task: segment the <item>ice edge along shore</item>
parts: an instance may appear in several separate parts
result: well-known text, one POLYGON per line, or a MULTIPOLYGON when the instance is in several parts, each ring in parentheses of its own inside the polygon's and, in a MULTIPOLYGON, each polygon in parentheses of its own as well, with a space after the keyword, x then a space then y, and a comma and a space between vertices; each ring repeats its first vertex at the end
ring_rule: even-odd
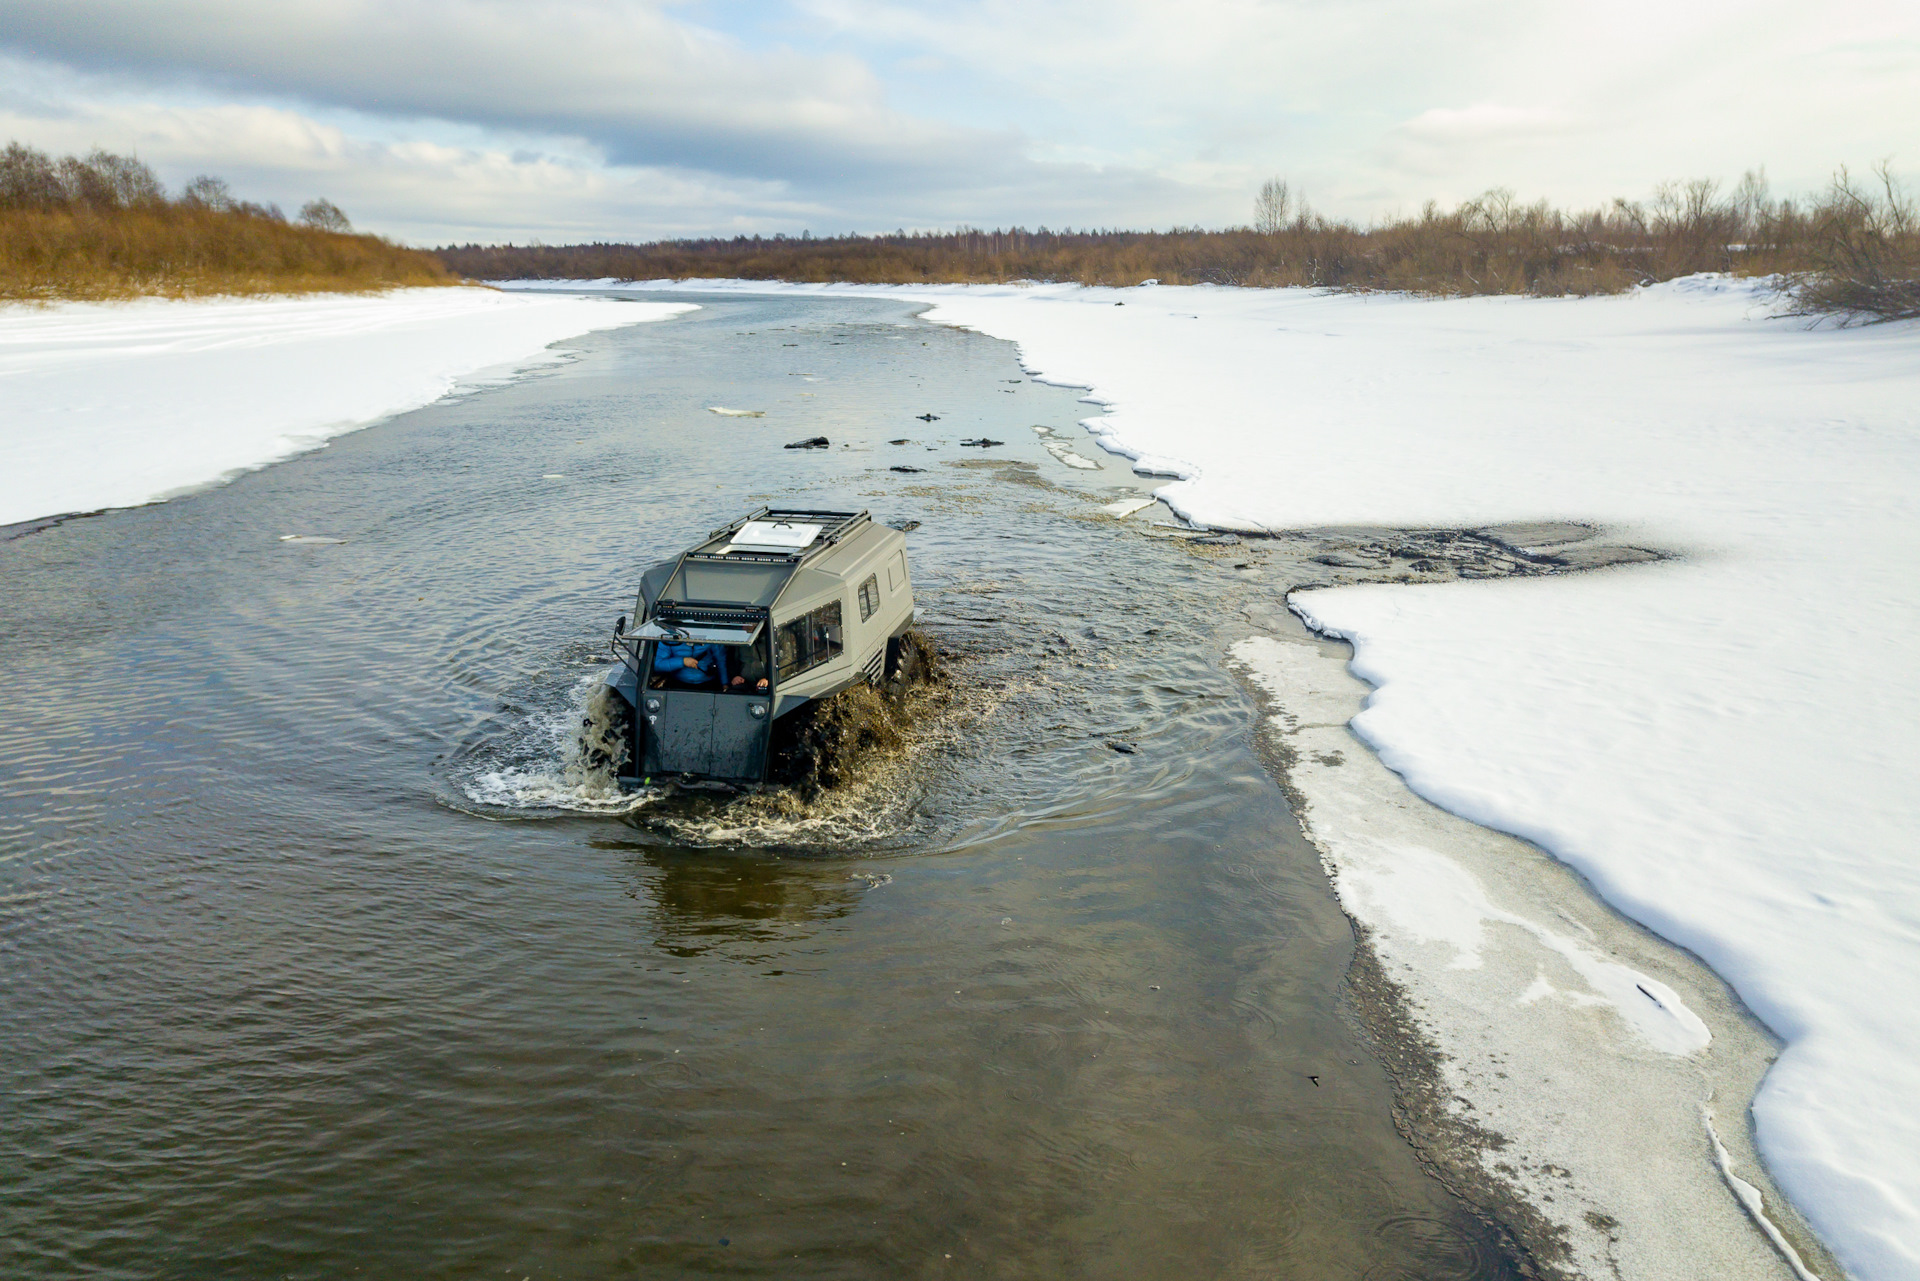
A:
POLYGON ((1717 1109, 1744 1109, 1774 1057, 1776 1044, 1711 971, 1609 910, 1570 869, 1533 846, 1458 818, 1418 799, 1347 728, 1371 689, 1347 672, 1347 649, 1262 614, 1262 633, 1233 645, 1232 660, 1263 708, 1257 743, 1321 857, 1343 908, 1355 923, 1359 953, 1349 980, 1352 999, 1395 1080, 1402 1129, 1444 1181, 1507 1227, 1546 1277, 1622 1276, 1677 1281, 1704 1275, 1808 1281, 1804 1256, 1832 1265, 1767 1177, 1742 1123, 1724 1145, 1712 1122, 1717 1109))
POLYGON ((565 359, 551 344, 601 329, 663 319, 695 308, 695 303, 619 303, 601 298, 519 295, 478 287, 400 289, 385 294, 246 299, 172 300, 0 307, 0 526, 158 501, 324 446, 327 440, 427 404, 463 387, 485 384, 565 359))

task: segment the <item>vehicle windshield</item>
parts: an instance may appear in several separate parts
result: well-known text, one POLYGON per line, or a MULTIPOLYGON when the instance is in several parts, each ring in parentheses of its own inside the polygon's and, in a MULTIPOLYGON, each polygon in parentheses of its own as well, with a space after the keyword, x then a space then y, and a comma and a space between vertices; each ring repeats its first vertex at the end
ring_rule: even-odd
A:
POLYGON ((726 666, 727 678, 726 692, 738 694, 766 693, 769 688, 769 672, 766 654, 766 638, 764 632, 754 644, 721 647, 726 666))
POLYGON ((764 633, 756 642, 748 645, 726 645, 686 641, 656 641, 648 675, 649 689, 681 688, 737 694, 765 694, 770 688, 766 638, 764 633))

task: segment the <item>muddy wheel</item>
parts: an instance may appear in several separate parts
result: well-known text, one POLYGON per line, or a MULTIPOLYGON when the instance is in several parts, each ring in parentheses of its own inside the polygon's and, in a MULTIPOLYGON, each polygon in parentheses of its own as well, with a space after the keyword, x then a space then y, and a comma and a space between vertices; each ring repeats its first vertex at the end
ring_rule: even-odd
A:
POLYGON ((922 643, 914 632, 909 631, 888 640, 887 647, 886 676, 882 686, 887 695, 898 698, 909 687, 924 677, 926 665, 922 643))
POLYGON ((591 771, 603 771, 615 778, 630 771, 633 713, 626 700, 611 688, 602 685, 588 700, 578 737, 579 760, 591 771))

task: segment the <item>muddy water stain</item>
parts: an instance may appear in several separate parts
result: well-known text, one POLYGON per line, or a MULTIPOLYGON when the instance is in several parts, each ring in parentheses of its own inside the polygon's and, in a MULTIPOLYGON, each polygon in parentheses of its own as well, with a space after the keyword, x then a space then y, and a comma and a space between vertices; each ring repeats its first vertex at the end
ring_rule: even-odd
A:
POLYGON ((0 545, 11 596, 0 663, 11 696, 0 712, 0 957, 6 979, 0 1254, 9 1275, 519 1275, 1503 1277, 1510 1274, 1476 1222, 1425 1174, 1392 1128, 1387 1082, 1343 1021, 1340 989, 1352 938, 1284 800, 1247 746, 1252 709, 1222 664, 1227 565, 1124 537, 1098 509, 1133 492, 1125 466, 1086 446, 1098 469, 1062 462, 1044 442, 1081 439, 1074 392, 1017 383, 1008 345, 922 324, 897 304, 733 297, 680 320, 580 340, 581 359, 556 373, 436 406, 184 501, 59 525, 0 545), (924 625, 946 643, 965 693, 857 805, 811 813, 591 809, 564 750, 639 569, 763 497, 872 508, 878 518, 921 521, 910 542, 924 625), (288 529, 347 541, 282 544, 288 529), (710 404, 765 412, 717 419, 710 404))

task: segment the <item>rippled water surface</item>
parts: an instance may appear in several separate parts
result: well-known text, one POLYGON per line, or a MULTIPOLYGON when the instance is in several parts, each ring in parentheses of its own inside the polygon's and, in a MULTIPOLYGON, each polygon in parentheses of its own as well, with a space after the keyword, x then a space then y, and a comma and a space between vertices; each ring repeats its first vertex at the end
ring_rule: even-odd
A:
POLYGON ((1421 1169, 1392 1129, 1387 1082, 1343 1021, 1338 990, 1352 942, 1315 859, 1247 743, 1251 709, 1220 661, 1233 629, 1231 560, 1137 538, 1098 511, 1139 482, 1077 430, 1075 393, 1024 381, 1007 344, 924 324, 891 302, 731 297, 681 319, 583 338, 571 366, 413 413, 308 456, 168 504, 69 522, 0 543, 0 969, 1 1269, 8 1277, 969 1276, 1433 1278, 1509 1276, 1479 1228, 1421 1169), (816 810, 616 800, 567 764, 572 731, 640 568, 766 498, 921 520, 909 543, 924 624, 952 652, 956 693, 904 754, 816 810), (781 448, 820 433, 831 450, 781 448))

